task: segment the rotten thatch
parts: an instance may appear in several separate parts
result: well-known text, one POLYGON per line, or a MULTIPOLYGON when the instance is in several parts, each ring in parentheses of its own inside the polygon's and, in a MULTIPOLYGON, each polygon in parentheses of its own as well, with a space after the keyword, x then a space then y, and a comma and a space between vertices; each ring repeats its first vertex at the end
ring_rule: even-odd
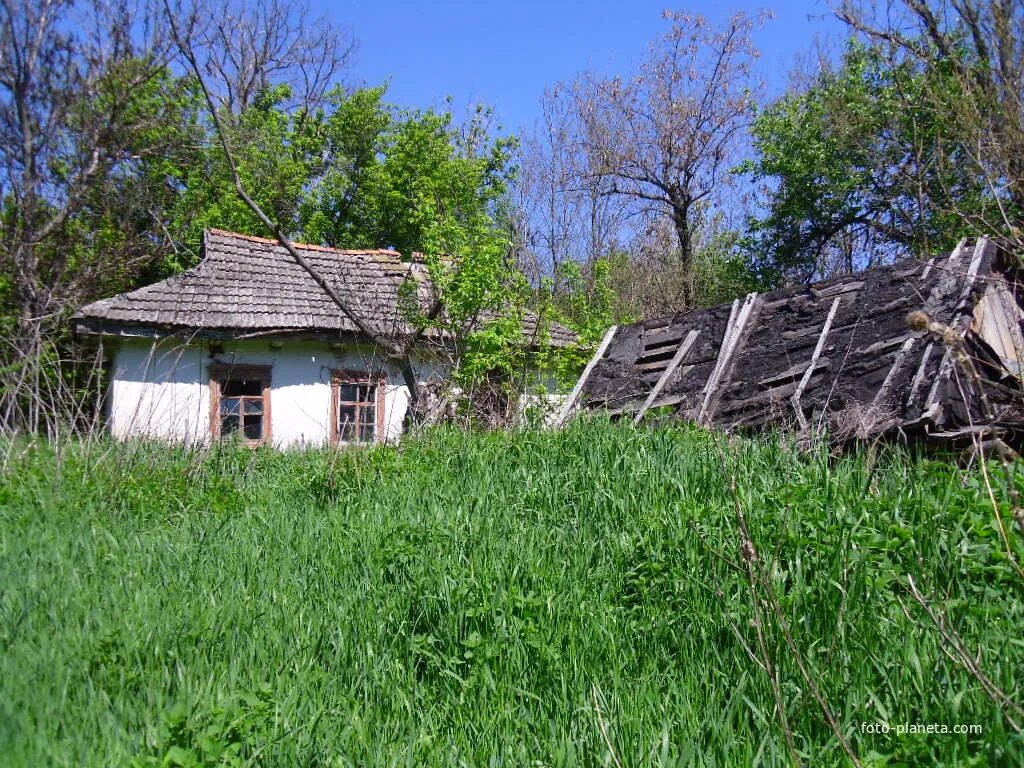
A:
POLYGON ((1021 368, 1024 352, 1020 293, 1007 259, 989 240, 962 241, 949 256, 926 262, 906 261, 802 287, 764 294, 754 293, 726 305, 611 329, 563 411, 563 417, 576 407, 608 410, 614 415, 639 421, 652 409, 669 409, 681 418, 730 430, 780 424, 797 426, 804 432, 827 431, 840 439, 871 437, 891 432, 938 437, 968 434, 981 429, 1019 432, 1024 425, 1021 368))

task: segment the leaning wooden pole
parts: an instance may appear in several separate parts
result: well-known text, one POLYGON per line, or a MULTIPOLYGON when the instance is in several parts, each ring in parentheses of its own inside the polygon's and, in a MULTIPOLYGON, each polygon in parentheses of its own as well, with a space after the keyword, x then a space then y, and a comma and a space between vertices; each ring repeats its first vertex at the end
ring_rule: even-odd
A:
POLYGON ((613 325, 606 332, 598 348, 584 370, 568 398, 562 406, 554 422, 554 426, 559 427, 563 425, 573 410, 587 380, 593 369, 603 357, 614 336, 618 329, 618 325, 613 325))
POLYGON ((634 418, 634 424, 639 424, 648 410, 655 401, 679 365, 689 352, 700 333, 700 329, 690 331, 679 346, 674 356, 634 418))

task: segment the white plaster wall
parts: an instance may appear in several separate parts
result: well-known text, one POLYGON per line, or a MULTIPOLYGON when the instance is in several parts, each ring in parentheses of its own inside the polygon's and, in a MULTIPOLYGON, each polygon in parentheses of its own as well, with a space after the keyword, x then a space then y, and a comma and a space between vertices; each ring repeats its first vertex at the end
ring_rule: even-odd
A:
MULTIPOLYGON (((111 430, 117 436, 148 436, 187 442, 201 442, 209 439, 210 421, 209 364, 214 361, 227 364, 271 365, 271 432, 273 443, 281 448, 323 445, 329 441, 330 425, 331 370, 338 369, 383 372, 386 377, 384 404, 384 438, 392 443, 400 438, 410 394, 398 367, 365 348, 349 346, 338 352, 325 342, 283 341, 277 350, 266 339, 225 343, 223 351, 211 357, 206 342, 185 346, 139 339, 124 341, 115 352, 111 391, 111 430)), ((423 381, 446 374, 444 369, 422 361, 413 361, 418 379, 423 381)))
POLYGON ((209 435, 209 386, 202 386, 204 367, 201 349, 197 346, 168 341, 134 340, 119 345, 114 354, 109 398, 110 428, 116 437, 143 436, 190 443, 205 441, 209 435))

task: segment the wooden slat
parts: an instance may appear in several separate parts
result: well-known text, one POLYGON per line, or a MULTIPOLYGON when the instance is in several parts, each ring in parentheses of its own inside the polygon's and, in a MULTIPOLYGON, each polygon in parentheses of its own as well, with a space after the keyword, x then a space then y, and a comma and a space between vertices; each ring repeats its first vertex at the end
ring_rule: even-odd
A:
POLYGON ((905 340, 900 350, 896 353, 894 361, 881 386, 875 395, 872 401, 872 405, 877 405, 883 401, 892 385, 898 372, 902 366, 906 358, 916 341, 915 337, 910 337, 905 340))
MULTIPOLYGON (((807 368, 806 364, 801 363, 790 367, 784 371, 756 381, 759 386, 766 386, 770 387, 793 379, 806 373, 807 368)), ((819 369, 828 367, 829 361, 827 360, 814 363, 813 366, 819 369)))
POLYGON ((888 351, 896 347, 904 347, 908 340, 913 337, 908 333, 900 336, 873 343, 867 346, 858 348, 854 350, 854 355, 870 354, 874 354, 888 351))
MULTIPOLYGON (((954 313, 948 325, 962 335, 966 329, 962 328, 962 319, 968 314, 965 310, 983 258, 991 244, 988 238, 981 237, 974 246, 971 260, 954 313)), ((935 419, 941 410, 941 390, 952 371, 954 360, 950 350, 946 349, 926 401, 922 418, 935 419)), ((959 259, 960 251, 964 248, 965 238, 949 260, 953 262, 955 256, 959 259)))
POLYGON ((800 405, 800 399, 815 369, 815 365, 823 350, 826 340, 841 301, 841 296, 834 299, 806 370, 791 399, 792 404, 802 429, 807 429, 808 425, 800 405))
POLYGON ((1009 336, 1013 357, 1004 361, 1004 366, 1013 374, 1020 378, 1024 367, 1024 335, 1021 331, 1022 311, 1005 280, 1001 280, 997 287, 997 294, 1002 311, 1004 326, 1009 336))
POLYGON ((825 298, 861 290, 865 285, 865 281, 861 280, 854 280, 856 281, 840 283, 818 290, 813 291, 819 297, 825 298))
POLYGON ((967 243, 967 238, 965 237, 959 241, 957 245, 951 253, 947 260, 946 265, 947 268, 955 265, 959 260, 967 243))
POLYGON ((1015 376, 1019 376, 1021 372, 1021 362, 1024 358, 1024 340, 1021 336, 1020 324, 1024 316, 1004 281, 989 283, 982 299, 975 305, 970 329, 987 343, 999 358, 999 362, 1006 371, 1015 376))
POLYGON ((934 347, 934 342, 929 342, 926 347, 922 355, 920 363, 911 384, 911 387, 906 402, 906 406, 909 407, 916 397, 922 383, 928 362, 932 351, 934 347))
POLYGON ((723 336, 723 343, 715 366, 704 387, 704 398, 696 419, 698 424, 706 425, 710 419, 720 394, 719 389, 720 384, 727 376, 733 362, 735 353, 746 325, 757 301, 758 293, 754 292, 747 295, 741 308, 737 312, 738 300, 733 302, 733 311, 730 315, 730 322, 723 336))
POLYGON ((690 331, 678 348, 675 354, 634 418, 634 423, 639 423, 645 414, 666 384, 678 366, 689 352, 700 333, 700 329, 690 331))
POLYGON ((567 400, 563 405, 554 422, 554 426, 561 426, 573 410, 587 380, 594 367, 603 357, 614 336, 618 329, 618 325, 613 325, 606 332, 598 348, 584 370, 567 400))

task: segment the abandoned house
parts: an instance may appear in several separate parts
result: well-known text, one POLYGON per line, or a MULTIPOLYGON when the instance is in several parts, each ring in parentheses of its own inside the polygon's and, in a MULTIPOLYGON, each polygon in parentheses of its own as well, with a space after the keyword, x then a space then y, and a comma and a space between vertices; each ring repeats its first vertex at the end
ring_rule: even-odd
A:
POLYGON ((609 410, 616 418, 642 419, 653 410, 729 430, 780 424, 829 433, 838 438, 866 438, 887 434, 950 439, 982 431, 1019 435, 1024 422, 1021 375, 1024 346, 1021 329, 1022 311, 1015 259, 984 238, 975 242, 964 240, 949 255, 926 262, 911 260, 762 295, 752 293, 734 303, 610 329, 562 410, 563 419, 575 408, 609 410))
MULTIPOLYGON (((247 443, 283 446, 367 443, 396 440, 402 432, 411 393, 398 363, 379 350, 339 308, 337 304, 277 241, 212 230, 205 232, 202 261, 195 267, 158 283, 84 306, 73 317, 76 336, 96 340, 110 366, 106 401, 108 427, 116 437, 145 436, 194 443, 231 435, 247 443)), ((422 308, 432 303, 432 289, 425 265, 389 250, 345 250, 298 244, 296 248, 373 334, 388 338, 407 338, 413 330, 406 311, 410 293, 422 308)), ((415 381, 426 384, 447 378, 450 370, 450 340, 434 332, 426 334, 410 355, 415 381)), ((562 347, 575 341, 571 332, 555 324, 542 330, 547 343, 562 347)), ((536 343, 542 331, 530 315, 523 322, 525 336, 536 343)))

